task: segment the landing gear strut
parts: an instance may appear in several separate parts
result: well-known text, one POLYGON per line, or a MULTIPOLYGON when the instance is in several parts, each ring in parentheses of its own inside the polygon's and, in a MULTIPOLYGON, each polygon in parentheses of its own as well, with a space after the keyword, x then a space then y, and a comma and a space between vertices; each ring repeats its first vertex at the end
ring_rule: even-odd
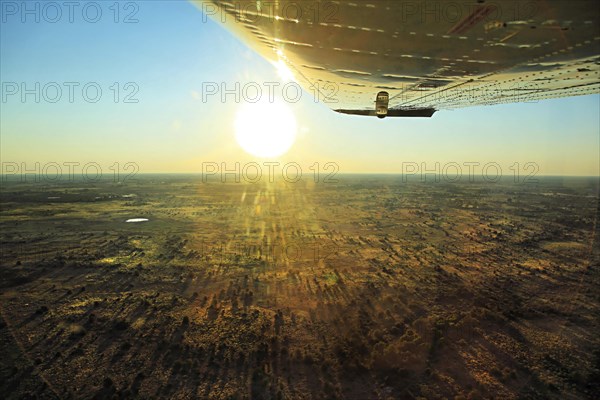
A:
POLYGON ((382 91, 377 94, 376 99, 376 114, 378 118, 384 118, 387 116, 388 112, 389 95, 388 92, 382 91))

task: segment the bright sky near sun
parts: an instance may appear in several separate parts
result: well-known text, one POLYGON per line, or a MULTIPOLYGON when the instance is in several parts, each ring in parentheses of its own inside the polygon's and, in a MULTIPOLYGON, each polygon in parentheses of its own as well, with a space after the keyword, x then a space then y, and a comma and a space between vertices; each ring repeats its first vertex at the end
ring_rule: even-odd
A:
MULTIPOLYGON (((35 21, 35 15, 28 15, 26 21, 7 12, 6 1, 1 0, 3 10, 0 37, 0 71, 3 88, 1 110, 1 157, 3 162, 96 162, 106 166, 116 162, 136 162, 141 172, 201 172, 202 162, 247 162, 256 158, 242 150, 236 136, 236 118, 244 107, 230 95, 224 103, 218 95, 203 100, 203 84, 214 83, 233 89, 237 81, 242 86, 247 83, 283 82, 275 67, 247 47, 221 25, 209 19, 205 22, 200 10, 187 1, 137 1, 138 10, 119 2, 119 15, 115 15, 114 2, 99 2, 103 14, 96 24, 83 19, 81 8, 75 10, 72 24, 65 8, 59 22, 35 21), (24 83, 27 89, 35 88, 36 81, 42 87, 53 82, 62 88, 62 94, 56 103, 49 102, 57 93, 53 83, 37 104, 34 94, 27 94, 23 102, 20 93, 9 95, 10 91, 24 83), (96 103, 91 102, 98 86, 103 93, 96 103), (69 84, 73 89, 73 102, 69 101, 69 84), (87 91, 87 100, 82 88, 89 83, 87 91), (124 23, 127 18, 138 22, 124 23)), ((540 166, 540 174, 559 175, 599 175, 600 95, 551 100, 535 103, 478 107, 438 112, 431 119, 389 118, 383 120, 337 114, 325 104, 316 102, 310 92, 302 92, 299 101, 288 104, 297 126, 296 141, 280 160, 309 165, 315 162, 337 162, 340 173, 363 172, 400 173, 402 163, 497 162, 503 165, 534 162, 540 166)))

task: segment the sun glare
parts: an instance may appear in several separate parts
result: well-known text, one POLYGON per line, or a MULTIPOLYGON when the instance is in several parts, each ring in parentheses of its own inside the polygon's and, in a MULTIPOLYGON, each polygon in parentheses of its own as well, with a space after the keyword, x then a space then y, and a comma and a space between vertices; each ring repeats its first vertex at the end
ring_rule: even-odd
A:
POLYGON ((278 75, 284 82, 292 81, 296 81, 295 80, 293 73, 282 59, 279 59, 274 65, 278 75))
POLYGON ((238 143, 244 151, 256 157, 267 158, 277 157, 286 153, 291 147, 295 141, 297 129, 296 119, 290 108, 285 104, 280 101, 271 102, 265 100, 255 103, 248 103, 243 105, 238 112, 235 121, 235 136, 238 143))

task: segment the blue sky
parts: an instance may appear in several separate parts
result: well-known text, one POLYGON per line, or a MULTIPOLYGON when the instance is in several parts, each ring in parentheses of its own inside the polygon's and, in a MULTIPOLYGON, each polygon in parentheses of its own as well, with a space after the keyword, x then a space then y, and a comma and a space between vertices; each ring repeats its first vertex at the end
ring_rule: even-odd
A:
MULTIPOLYGON (((10 15, 4 0, 0 37, 1 83, 26 83, 28 88, 53 82, 63 86, 62 96, 58 102, 36 101, 29 94, 23 103, 17 93, 1 103, 1 156, 3 161, 24 162, 97 162, 103 165, 130 161, 138 163, 141 172, 200 172, 201 162, 232 162, 253 160, 234 142, 233 121, 240 104, 230 101, 222 104, 217 97, 203 103, 199 97, 203 82, 247 83, 277 81, 278 77, 273 66, 249 49, 222 26, 210 20, 204 22, 200 10, 187 1, 138 1, 137 23, 123 23, 125 16, 135 10, 120 8, 119 23, 114 22, 113 2, 101 2, 102 16, 96 24, 85 21, 79 8, 75 10, 73 24, 64 13, 57 23, 35 22, 33 14, 23 23, 18 15, 10 15), (102 96, 96 104, 84 101, 80 87, 92 81, 102 89, 102 96), (124 103, 127 82, 139 89, 133 97, 138 103, 124 103), (64 82, 78 82, 73 103, 68 102, 64 82), (114 91, 109 88, 116 82, 119 89, 119 102, 113 102, 114 91)), ((337 162, 341 172, 401 172, 401 163, 497 162, 504 166, 528 162, 538 163, 541 174, 599 175, 600 95, 543 101, 538 103, 502 105, 439 112, 430 119, 386 119, 364 118, 336 114, 323 103, 315 103, 309 93, 304 93, 300 102, 290 105, 297 118, 299 131, 296 143, 282 159, 308 165, 314 162, 337 162)))

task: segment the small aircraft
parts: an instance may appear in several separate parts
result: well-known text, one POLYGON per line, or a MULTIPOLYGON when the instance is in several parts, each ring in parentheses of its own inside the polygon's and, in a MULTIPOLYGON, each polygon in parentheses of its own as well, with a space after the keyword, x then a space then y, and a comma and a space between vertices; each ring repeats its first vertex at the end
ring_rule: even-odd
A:
POLYGON ((295 80, 307 90, 318 91, 324 102, 337 112, 348 114, 383 117, 430 117, 436 111, 479 105, 536 101, 552 98, 600 93, 600 11, 595 0, 499 0, 491 1, 483 0, 460 2, 415 0, 411 1, 395 0, 310 1, 192 0, 204 13, 227 27, 265 58, 290 70, 295 80))

